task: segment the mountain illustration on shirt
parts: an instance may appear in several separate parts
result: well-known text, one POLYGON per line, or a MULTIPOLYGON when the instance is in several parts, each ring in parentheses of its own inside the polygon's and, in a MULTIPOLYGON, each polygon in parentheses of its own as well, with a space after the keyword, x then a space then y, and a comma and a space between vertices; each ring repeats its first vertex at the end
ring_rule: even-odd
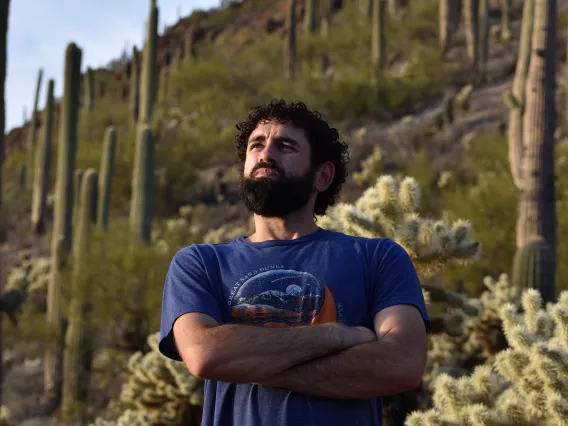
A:
POLYGON ((244 281, 234 294, 231 303, 231 322, 252 325, 270 327, 287 327, 337 321, 336 303, 331 292, 325 283, 310 273, 286 269, 278 269, 259 273, 244 281))

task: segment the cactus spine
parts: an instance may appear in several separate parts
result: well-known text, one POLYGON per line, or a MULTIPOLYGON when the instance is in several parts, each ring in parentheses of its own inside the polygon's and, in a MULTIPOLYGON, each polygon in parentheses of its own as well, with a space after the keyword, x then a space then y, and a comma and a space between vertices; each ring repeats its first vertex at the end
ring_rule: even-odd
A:
POLYGON ((386 0, 374 0, 372 12, 373 12, 372 29, 372 58, 377 69, 384 69, 386 66, 387 55, 386 54, 386 36, 385 32, 386 30, 385 26, 386 22, 386 0))
POLYGON ((534 0, 534 25, 532 35, 532 47, 525 91, 526 95, 526 105, 523 123, 523 134, 526 138, 526 150, 523 154, 522 184, 517 225, 517 249, 522 248, 532 237, 542 236, 550 247, 552 263, 547 286, 552 287, 547 290, 554 294, 555 278, 554 274, 556 249, 556 213, 554 160, 554 152, 556 121, 555 100, 556 78, 556 0, 534 0))
POLYGON ((296 0, 289 0, 288 13, 288 29, 284 54, 285 71, 286 77, 290 80, 294 79, 296 67, 296 0))
POLYGON ((86 275, 83 266, 88 260, 89 243, 91 228, 95 220, 95 213, 97 198, 97 172, 93 169, 86 169, 81 187, 78 217, 75 240, 73 246, 73 262, 71 300, 69 308, 69 324, 66 334, 63 373, 62 400, 62 412, 67 416, 74 418, 77 413, 78 403, 86 401, 93 348, 92 341, 93 337, 90 320, 92 284, 86 275))
POLYGON ((47 346, 44 363, 44 390, 46 394, 47 403, 57 403, 60 396, 60 364, 57 360, 61 340, 59 334, 61 325, 60 304, 61 293, 60 282, 60 275, 66 263, 66 259, 71 247, 72 226, 73 189, 72 182, 75 165, 77 148, 77 127, 80 89, 82 50, 74 43, 69 43, 66 49, 65 56, 65 67, 64 90, 61 106, 57 167, 55 193, 54 219, 51 246, 52 258, 52 266, 48 285, 47 304, 47 323, 53 330, 57 338, 47 346))
POLYGON ((522 170, 525 145, 523 130, 523 125, 526 99, 525 86, 531 58, 534 0, 525 0, 521 24, 521 31, 518 57, 511 90, 505 93, 505 100, 509 107, 508 138, 509 163, 513 180, 518 189, 522 188, 523 184, 522 180, 523 170, 522 170))
POLYGON ((32 206, 31 216, 32 232, 38 235, 45 233, 45 206, 50 176, 50 172, 52 152, 53 117, 54 101, 54 80, 50 79, 48 83, 48 89, 42 130, 43 130, 42 139, 36 153, 36 158, 34 168, 34 176, 32 206))
POLYGON ((146 242, 150 242, 151 232, 152 208, 152 200, 154 181, 154 137, 150 127, 146 125, 141 125, 138 130, 136 144, 135 158, 132 182, 132 191, 130 211, 130 225, 132 234, 135 240, 146 242))
POLYGON ((526 289, 531 288, 537 289, 541 294, 544 303, 555 301, 555 291, 553 286, 551 286, 554 280, 554 260, 552 251, 544 238, 538 236, 530 239, 515 254, 512 276, 512 282, 521 292, 526 289))
POLYGON ((43 70, 39 68, 38 74, 35 94, 34 103, 32 111, 31 118, 29 125, 29 131, 27 136, 28 154, 28 166, 27 170, 33 170, 34 165, 33 164, 35 153, 35 148, 37 136, 37 130, 39 119, 39 113, 38 109, 39 95, 41 89, 41 85, 43 76, 43 70))
POLYGON ((137 48, 134 46, 132 50, 131 68, 130 83, 130 105, 132 117, 132 119, 135 126, 138 121, 140 102, 140 55, 137 48))
POLYGON ((157 90, 157 43, 158 21, 158 9, 156 5, 156 0, 151 0, 150 14, 147 31, 147 39, 144 48, 142 59, 141 77, 140 102, 139 122, 147 124, 151 121, 153 113, 157 90))
POLYGON ((106 130, 103 149, 103 153, 101 159, 99 181, 98 185, 99 189, 99 200, 97 204, 97 223, 102 229, 106 230, 108 226, 110 200, 114 170, 116 151, 116 128, 113 126, 109 126, 106 130))

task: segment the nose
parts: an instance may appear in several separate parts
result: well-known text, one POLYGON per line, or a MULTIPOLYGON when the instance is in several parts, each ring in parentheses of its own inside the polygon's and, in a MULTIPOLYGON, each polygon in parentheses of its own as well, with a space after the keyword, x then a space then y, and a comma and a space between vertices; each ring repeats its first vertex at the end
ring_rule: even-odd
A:
POLYGON ((267 163, 274 162, 275 157, 276 153, 276 144, 269 138, 265 144, 260 154, 259 158, 259 162, 265 162, 267 163))

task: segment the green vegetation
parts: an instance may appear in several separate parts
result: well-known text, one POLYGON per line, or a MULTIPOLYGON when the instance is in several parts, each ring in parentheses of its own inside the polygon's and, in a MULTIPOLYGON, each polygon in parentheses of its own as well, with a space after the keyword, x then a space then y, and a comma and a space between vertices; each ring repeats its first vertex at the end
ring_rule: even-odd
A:
MULTIPOLYGON (((557 259, 568 258, 568 167, 568 140, 555 141, 557 238, 554 255, 537 238, 517 247, 517 219, 522 190, 514 181, 520 163, 510 164, 510 132, 469 129, 462 123, 481 78, 491 74, 492 44, 508 44, 517 34, 515 23, 521 10, 513 1, 502 35, 494 39, 484 0, 479 21, 473 18, 474 2, 464 2, 463 21, 455 10, 439 15, 439 0, 425 0, 379 18, 352 2, 332 15, 327 31, 306 31, 303 22, 315 23, 313 14, 297 20, 295 79, 284 78, 285 28, 259 36, 230 27, 236 5, 212 12, 194 12, 185 23, 221 31, 222 44, 200 39, 191 58, 178 58, 179 46, 170 47, 171 65, 156 67, 155 25, 149 25, 146 47, 113 63, 114 75, 95 70, 79 79, 82 47, 68 44, 64 96, 59 108, 39 108, 42 127, 24 136, 38 147, 35 153, 16 151, 4 161, 0 234, 11 246, 35 232, 41 257, 24 252, 9 274, 9 283, 0 297, 0 308, 12 321, 2 323, 5 349, 28 341, 27 356, 46 357, 46 391, 56 391, 56 381, 63 380, 63 410, 59 413, 66 422, 77 414, 98 425, 115 425, 101 418, 119 419, 117 424, 177 425, 200 411, 202 383, 157 353, 155 332, 159 327, 163 281, 174 253, 182 247, 197 242, 220 242, 251 230, 250 218, 244 208, 230 201, 235 189, 219 190, 221 184, 236 182, 234 143, 235 124, 246 116, 249 108, 277 97, 303 101, 320 112, 340 131, 362 163, 356 165, 343 197, 356 201, 341 203, 317 223, 355 235, 394 238, 409 252, 420 274, 433 325, 425 386, 430 393, 437 382, 444 390, 435 392, 433 410, 408 416, 408 426, 427 418, 479 424, 531 417, 519 407, 536 395, 522 392, 505 364, 530 359, 529 372, 540 372, 543 383, 534 388, 546 392, 556 379, 541 373, 548 368, 561 370, 565 388, 565 317, 568 264, 557 259), (374 135, 359 144, 358 133, 377 126, 386 131, 396 122, 398 132, 374 135), (64 362, 59 367, 56 352, 64 344, 57 320, 66 319, 64 362), (526 334, 546 344, 543 352, 518 342, 526 334), (558 296, 558 304, 549 312, 538 311, 541 297, 550 302, 558 296), (508 387, 491 387, 491 381, 508 380, 508 387), (472 398, 451 400, 457 389, 472 398), (512 314, 520 307, 528 308, 523 319, 512 314), (31 211, 34 196, 32 226, 22 221, 31 211), (544 366, 536 362, 536 354, 549 356, 544 366), (135 72, 124 72, 130 60, 136 63, 135 72), (372 27, 385 18, 384 32, 372 27), (33 171, 34 179, 22 179, 24 171, 33 171), (449 378, 472 374, 473 381, 449 378), (104 393, 109 393, 114 403, 107 406, 104 393), (379 68, 373 62, 386 51, 379 68), (81 108, 73 99, 82 94, 81 108), (443 18, 444 40, 439 40, 443 18), (502 411, 491 403, 503 402, 502 411)), ((238 7, 240 14, 267 12, 274 1, 248 0, 238 7)), ((559 404, 549 395, 525 405, 536 409, 548 404, 559 419, 562 415, 559 404)), ((544 129, 532 125, 531 147, 541 146, 544 129)), ((147 12, 155 24, 160 6, 153 0, 147 12)), ((539 111, 535 108, 521 120, 537 120, 539 111)), ((536 106, 543 93, 530 96, 536 106)), ((568 20, 558 15, 559 28, 568 20)), ((529 78, 522 73, 516 85, 529 78)))

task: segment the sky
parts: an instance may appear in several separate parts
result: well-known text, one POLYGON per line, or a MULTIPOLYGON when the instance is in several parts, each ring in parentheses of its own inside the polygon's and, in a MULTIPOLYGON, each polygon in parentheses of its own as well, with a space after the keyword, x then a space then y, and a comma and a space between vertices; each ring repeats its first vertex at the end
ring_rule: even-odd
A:
MULTIPOLYGON (((67 43, 74 42, 82 49, 82 73, 89 66, 95 68, 107 65, 111 60, 119 58, 126 46, 130 52, 133 45, 140 47, 143 41, 145 21, 148 19, 150 0, 12 0, 10 4, 8 38, 6 89, 6 133, 22 124, 24 119, 24 107, 29 120, 33 107, 37 78, 39 69, 43 68, 43 77, 39 100, 38 109, 43 110, 49 79, 54 79, 55 97, 62 96, 63 82, 64 56, 67 43)), ((195 9, 207 10, 219 6, 221 0, 157 0, 159 11, 159 34, 163 32, 164 27, 174 24, 178 19, 178 12, 183 17, 187 16, 195 9)))

